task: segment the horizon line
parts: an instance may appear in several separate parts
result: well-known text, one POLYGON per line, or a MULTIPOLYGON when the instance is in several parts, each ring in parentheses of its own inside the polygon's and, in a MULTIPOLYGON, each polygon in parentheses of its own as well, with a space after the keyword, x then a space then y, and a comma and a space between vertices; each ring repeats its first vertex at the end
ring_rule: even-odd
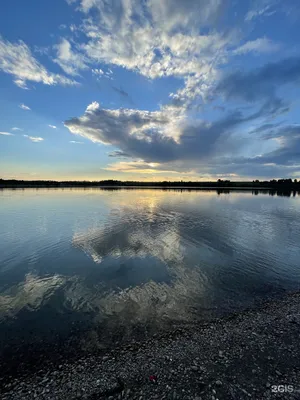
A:
POLYGON ((193 180, 189 181, 185 180, 169 180, 153 181, 131 180, 108 179, 96 180, 63 180, 41 179, 21 179, 11 178, 7 179, 0 178, 0 182, 14 181, 15 182, 35 182, 64 183, 66 182, 71 183, 100 183, 104 182, 119 183, 139 183, 148 184, 171 183, 195 183, 199 184, 204 183, 262 183, 300 183, 300 181, 296 178, 274 178, 267 180, 261 180, 257 179, 249 180, 243 180, 235 181, 227 179, 222 179, 202 181, 196 180, 198 181, 193 180))

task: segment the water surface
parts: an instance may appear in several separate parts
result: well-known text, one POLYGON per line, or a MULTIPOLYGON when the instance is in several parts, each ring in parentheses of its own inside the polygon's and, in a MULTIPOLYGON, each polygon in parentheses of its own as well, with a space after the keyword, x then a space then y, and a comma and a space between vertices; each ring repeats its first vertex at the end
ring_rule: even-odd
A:
POLYGON ((288 197, 248 191, 235 191, 221 194, 214 191, 162 190, 157 189, 115 190, 87 189, 36 189, 14 190, 0 190, 0 337, 3 346, 12 337, 27 341, 31 334, 36 338, 63 332, 67 335, 75 322, 111 332, 122 326, 124 335, 129 335, 133 326, 163 327, 172 322, 184 323, 196 319, 204 319, 252 305, 261 300, 292 290, 300 289, 300 195, 288 197))

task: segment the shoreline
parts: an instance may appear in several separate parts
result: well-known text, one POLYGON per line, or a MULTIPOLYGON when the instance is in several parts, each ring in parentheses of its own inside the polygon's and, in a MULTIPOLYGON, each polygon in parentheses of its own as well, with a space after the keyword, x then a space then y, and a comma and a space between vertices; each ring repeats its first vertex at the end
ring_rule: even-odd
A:
POLYGON ((55 185, 51 186, 43 185, 15 185, 17 186, 10 185, 0 186, 0 189, 39 189, 37 188, 46 189, 61 189, 59 188, 67 189, 65 188, 74 189, 158 189, 173 190, 171 189, 180 190, 244 190, 254 190, 263 191, 267 190, 272 191, 299 191, 299 189, 287 188, 276 188, 268 186, 217 186, 219 185, 211 186, 168 186, 150 185, 151 184, 143 186, 144 185, 88 185, 84 186, 74 185, 55 185))
POLYGON ((300 397, 300 341, 299 337, 300 319, 300 292, 288 293, 280 299, 270 300, 254 308, 238 312, 210 321, 183 326, 168 332, 140 341, 136 340, 116 348, 59 360, 55 363, 42 363, 33 371, 26 370, 19 376, 3 376, 0 380, 4 400, 25 399, 73 399, 78 398, 90 400, 106 398, 111 399, 216 399, 260 399, 283 398, 295 399, 300 397), (157 377, 157 381, 150 381, 150 376, 157 377))

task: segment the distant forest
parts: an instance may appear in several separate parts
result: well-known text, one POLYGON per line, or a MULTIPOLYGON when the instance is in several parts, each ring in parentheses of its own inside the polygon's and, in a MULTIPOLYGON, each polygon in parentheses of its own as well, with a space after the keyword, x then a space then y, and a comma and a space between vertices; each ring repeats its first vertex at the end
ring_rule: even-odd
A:
POLYGON ((300 191, 300 181, 289 179, 282 179, 266 181, 260 181, 258 180, 241 182, 217 179, 218 181, 199 182, 187 181, 169 181, 153 182, 131 181, 108 180, 96 181, 58 181, 36 180, 29 181, 27 180, 8 180, 0 179, 0 188, 24 188, 28 187, 35 188, 77 187, 148 187, 171 188, 223 188, 264 189, 270 189, 286 191, 300 191))

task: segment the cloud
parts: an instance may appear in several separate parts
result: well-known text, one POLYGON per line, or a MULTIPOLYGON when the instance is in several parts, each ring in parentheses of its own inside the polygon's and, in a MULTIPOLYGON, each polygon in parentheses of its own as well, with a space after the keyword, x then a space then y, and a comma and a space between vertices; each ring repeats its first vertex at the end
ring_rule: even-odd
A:
POLYGON ((278 51, 280 47, 279 45, 273 42, 269 39, 264 37, 265 38, 259 38, 255 40, 247 42, 233 51, 233 54, 238 55, 242 55, 246 54, 250 52, 259 53, 270 53, 278 51))
POLYGON ((158 139, 159 135, 155 135, 155 131, 160 129, 170 121, 165 113, 161 111, 152 112, 139 110, 125 109, 114 110, 106 109, 102 109, 97 102, 92 102, 87 108, 84 115, 78 118, 74 118, 65 122, 65 126, 73 133, 83 136, 94 142, 106 144, 113 144, 118 145, 125 140, 129 142, 151 142, 151 131, 158 139))
POLYGON ((77 141, 70 141, 70 143, 75 144, 85 144, 83 142, 77 141))
POLYGON ((299 7, 294 0, 286 0, 284 3, 279 0, 256 0, 254 3, 252 8, 246 13, 245 17, 245 21, 249 23, 255 23, 257 19, 261 21, 266 17, 270 17, 276 14, 281 14, 280 17, 289 17, 291 21, 295 21, 299 16, 299 7))
POLYGON ((278 127, 280 128, 271 130, 264 135, 264 140, 276 140, 279 144, 279 148, 269 153, 263 155, 260 161, 262 163, 273 163, 277 165, 290 165, 297 164, 300 168, 300 125, 287 125, 289 126, 278 127))
MULTIPOLYGON (((88 16, 84 21, 81 28, 87 37, 87 41, 79 47, 91 62, 118 66, 139 73, 144 76, 151 79, 173 76, 183 79, 185 88, 178 96, 183 97, 182 103, 191 101, 197 96, 205 97, 217 77, 217 66, 223 63, 227 56, 227 46, 232 45, 233 39, 231 33, 221 34, 212 29, 205 29, 208 25, 216 23, 225 3, 220 0, 188 0, 184 2, 177 0, 167 0, 163 2, 155 0, 151 0, 144 3, 137 0, 121 0, 117 2, 111 2, 99 0, 83 0, 75 2, 80 4, 80 9, 88 16)), ((100 77, 110 77, 100 68, 94 68, 92 73, 100 77)))
POLYGON ((50 47, 38 46, 34 46, 34 52, 39 54, 42 55, 46 55, 48 56, 50 52, 50 47))
MULTIPOLYGON (((230 13, 238 10, 231 3, 218 0, 164 0, 150 0, 143 2, 136 0, 121 0, 117 2, 102 0, 75 0, 70 2, 82 11, 84 20, 78 29, 87 36, 85 41, 75 47, 93 64, 92 74, 98 78, 105 78, 107 67, 116 66, 139 74, 152 81, 169 77, 176 78, 177 89, 169 94, 169 104, 152 111, 131 108, 105 109, 96 102, 90 104, 82 115, 70 119, 64 123, 71 133, 88 139, 94 142, 112 146, 113 151, 108 152, 109 157, 117 159, 106 167, 111 171, 138 172, 147 175, 149 171, 167 175, 174 172, 196 176, 201 173, 208 177, 223 173, 227 176, 249 172, 251 165, 257 173, 279 172, 271 162, 262 163, 262 158, 268 154, 274 156, 282 151, 283 139, 264 136, 282 127, 273 119, 290 111, 290 103, 281 97, 283 86, 298 83, 300 79, 300 60, 296 57, 271 63, 253 70, 233 71, 227 67, 232 58, 235 64, 258 54, 270 54, 281 49, 280 44, 266 37, 249 38, 248 32, 239 30, 239 26, 225 27, 223 16, 228 17, 223 7, 230 3, 230 13), (239 103, 239 107, 228 105, 223 108, 219 97, 239 103), (212 115, 211 110, 223 111, 212 115), (250 103, 245 106, 242 102, 250 103)), ((251 2, 251 8, 246 17, 249 23, 260 16, 267 16, 280 9, 278 0, 251 2)), ((113 89, 126 100, 128 93, 120 86, 114 84, 113 89)), ((259 59, 254 61, 256 66, 259 59)))
MULTIPOLYGON (((205 179, 214 179, 220 173, 227 177, 233 176, 279 177, 288 176, 295 172, 300 171, 300 126, 282 126, 278 124, 264 123, 254 129, 249 129, 241 136, 242 127, 253 121, 260 121, 267 108, 266 103, 256 112, 244 115, 237 110, 214 122, 196 121, 182 121, 180 134, 177 141, 168 135, 169 121, 163 109, 156 115, 144 115, 144 111, 128 110, 104 110, 93 103, 82 117, 72 119, 65 123, 71 132, 94 141, 99 141, 114 145, 120 149, 109 153, 109 157, 133 159, 109 164, 105 169, 112 172, 150 175, 157 174, 164 177, 185 175, 205 179), (150 123, 152 117, 158 125, 157 129, 149 132, 147 127, 150 123), (244 157, 243 152, 254 156, 244 157)), ((274 111, 270 106, 269 111, 274 111)))
MULTIPOLYGON (((130 70, 135 70, 147 77, 153 79, 165 76, 184 76, 191 73, 196 73, 200 74, 204 72, 208 73, 209 69, 206 65, 211 63, 228 40, 217 34, 205 35, 187 35, 179 33, 171 36, 157 29, 148 26, 142 27, 137 26, 132 22, 130 26, 126 28, 126 32, 118 31, 105 34, 97 29, 92 38, 84 48, 90 58, 99 62, 111 63, 115 65, 124 67, 130 70)), ((95 26, 86 26, 86 34, 90 36, 95 26)))
POLYGON ((252 134, 255 133, 259 133, 263 132, 268 131, 272 132, 275 128, 278 128, 281 124, 282 126, 282 122, 277 122, 279 123, 267 123, 259 126, 254 129, 250 132, 248 132, 252 134))
POLYGON ((106 168, 103 169, 110 171, 119 172, 134 173, 153 174, 153 173, 157 174, 161 174, 165 173, 170 174, 177 174, 177 171, 163 169, 159 169, 157 167, 161 164, 157 163, 147 163, 143 161, 137 161, 123 162, 124 161, 117 163, 113 164, 109 164, 106 168))
POLYGON ((244 20, 249 23, 254 23, 258 20, 259 22, 263 21, 266 17, 270 17, 276 14, 278 15, 279 13, 281 18, 288 17, 290 20, 290 22, 295 22, 299 16, 299 8, 297 3, 293 0, 287 0, 283 2, 279 0, 255 0, 257 1, 252 0, 251 4, 252 8, 246 13, 244 20))
MULTIPOLYGON (((220 16, 224 13, 225 2, 220 0, 189 0, 185 1, 177 0, 150 0, 143 3, 137 0, 121 0, 117 3, 100 0, 80 0, 72 2, 79 4, 81 10, 87 17, 82 25, 82 29, 88 40, 80 46, 87 58, 96 63, 119 66, 139 73, 147 78, 154 79, 172 76, 182 80, 183 86, 174 93, 170 93, 173 106, 189 108, 196 102, 206 102, 210 100, 213 89, 221 78, 220 67, 228 62, 229 58, 234 55, 270 53, 278 50, 280 45, 265 37, 245 42, 241 45, 236 45, 245 38, 233 29, 221 30, 215 29, 220 16)), ((94 68, 93 74, 99 76, 106 76, 102 68, 94 68)), ((259 5, 266 11, 271 6, 269 1, 259 5)), ((121 89, 119 93, 125 98, 127 93, 121 89)))
POLYGON ((176 108, 172 109, 162 107, 159 111, 152 112, 140 110, 124 109, 113 110, 109 109, 102 109, 98 103, 94 102, 89 105, 81 117, 71 119, 65 122, 65 126, 74 134, 88 139, 92 141, 114 146, 118 148, 118 152, 113 152, 111 156, 129 156, 150 163, 166 163, 170 162, 195 160, 199 162, 217 155, 221 149, 223 153, 230 152, 235 152, 236 148, 241 145, 239 140, 232 141, 231 136, 241 124, 257 119, 263 114, 274 112, 274 106, 263 105, 260 109, 251 114, 245 115, 237 110, 214 122, 208 122, 200 120, 189 120, 182 114, 178 115, 176 108))
POLYGON ((24 104, 20 104, 19 107, 24 110, 27 111, 31 110, 32 109, 24 104))
POLYGON ((122 152, 124 151, 117 150, 112 152, 108 153, 109 157, 123 158, 131 158, 131 155, 128 153, 122 152))
POLYGON ((61 75, 48 72, 46 68, 34 58, 28 46, 22 41, 16 43, 12 43, 3 39, 0 35, 0 70, 14 77, 14 83, 22 89, 28 89, 27 84, 28 81, 40 83, 47 85, 74 85, 77 83, 61 75))
POLYGON ((267 64, 264 66, 248 72, 236 71, 223 78, 216 87, 215 92, 224 94, 226 98, 234 98, 252 102, 273 97, 275 97, 278 87, 289 84, 299 85, 300 81, 300 57, 294 57, 267 64))
POLYGON ((13 127, 12 130, 15 131, 23 131, 23 129, 17 127, 13 127))
MULTIPOLYGON (((296 57, 274 62, 253 70, 233 71, 227 67, 232 58, 235 64, 258 54, 270 54, 281 49, 279 44, 266 37, 260 37, 249 40, 248 31, 225 25, 223 17, 227 18, 224 8, 228 3, 232 12, 238 11, 233 4, 218 0, 164 0, 122 0, 118 1, 98 0, 69 0, 69 4, 75 4, 83 14, 82 24, 75 29, 86 35, 83 43, 74 45, 77 54, 84 55, 86 64, 93 65, 92 73, 98 80, 108 76, 107 67, 115 66, 137 73, 150 80, 174 77, 179 88, 169 94, 169 104, 152 111, 131 108, 105 109, 96 102, 90 104, 82 115, 68 120, 64 124, 72 133, 98 143, 113 146, 109 156, 121 160, 108 166, 109 170, 133 172, 163 171, 167 174, 171 171, 196 175, 201 172, 207 176, 223 173, 229 176, 241 175, 252 166, 256 171, 260 168, 266 172, 275 171, 273 164, 263 165, 258 154, 265 156, 282 150, 283 139, 262 136, 276 131, 280 127, 274 119, 290 110, 290 103, 280 97, 282 87, 289 84, 298 84, 300 76, 300 60, 296 57), (237 102, 240 107, 227 112, 220 102, 220 97, 237 102), (211 115, 211 109, 222 111, 215 121, 211 115), (243 108, 242 102, 251 103, 243 108)), ((280 8, 277 0, 262 0, 251 3, 252 9, 241 18, 253 23, 257 17, 270 15, 280 8)), ((119 86, 114 84, 113 89, 126 100, 128 93, 119 86)), ((254 61, 256 66, 259 59, 254 61)))
POLYGON ((0 135, 9 136, 14 136, 14 134, 7 132, 0 132, 0 135))
POLYGON ((207 26, 215 23, 221 14, 223 9, 224 1, 220 0, 206 1, 208 0, 188 0, 184 1, 178 0, 167 0, 163 1, 157 0, 149 0, 149 7, 154 23, 166 31, 170 32, 175 31, 179 28, 184 28, 189 27, 189 29, 196 28, 200 26, 207 26))
POLYGON ((82 54, 78 52, 73 51, 70 43, 67 39, 63 38, 59 44, 54 47, 57 51, 57 57, 53 60, 68 74, 74 76, 79 75, 79 71, 87 69, 88 67, 86 63, 87 61, 86 57, 82 54))
POLYGON ((110 69, 109 68, 106 72, 104 71, 100 68, 94 68, 96 69, 92 69, 92 74, 97 77, 98 80, 103 77, 108 79, 113 80, 112 74, 113 74, 112 70, 110 69))
POLYGON ((40 137, 35 137, 26 135, 22 135, 27 138, 33 142, 37 143, 43 141, 44 139, 40 137))
POLYGON ((272 15, 276 13, 276 9, 272 9, 272 5, 276 2, 273 1, 269 2, 271 4, 267 4, 267 1, 262 2, 266 4, 264 7, 251 10, 248 11, 245 17, 245 21, 251 21, 259 17, 267 16, 267 17, 272 15))
MULTIPOLYGON (((117 2, 110 2, 106 0, 75 0, 68 3, 78 5, 85 17, 80 28, 88 39, 78 47, 92 63, 101 63, 101 68, 93 68, 93 74, 99 77, 106 76, 102 67, 103 64, 121 67, 138 73, 150 79, 156 79, 166 77, 176 77, 182 82, 182 86, 174 93, 170 93, 171 103, 179 108, 191 109, 201 103, 207 103, 210 99, 214 88, 222 77, 222 68, 235 55, 270 53, 276 51, 280 48, 278 44, 265 37, 245 42, 246 36, 233 27, 225 29, 219 22, 228 10, 224 8, 231 2, 219 0, 150 0, 143 2, 139 0, 121 0, 117 2)), ((249 22, 257 15, 268 15, 278 4, 278 0, 262 0, 253 5, 253 9, 246 18, 249 22)))
POLYGON ((48 125, 49 127, 53 129, 57 129, 57 127, 53 125, 48 125))
POLYGON ((96 69, 92 69, 92 73, 97 76, 101 76, 104 75, 104 71, 100 68, 99 69, 95 68, 96 69))
POLYGON ((204 25, 215 22, 220 15, 223 8, 224 1, 220 0, 186 0, 184 3, 180 0, 166 0, 162 2, 159 0, 150 0, 144 4, 138 0, 122 0, 112 3, 106 0, 67 0, 68 4, 80 3, 80 7, 83 12, 87 13, 93 9, 98 11, 101 17, 101 21, 106 28, 110 28, 123 27, 133 14, 138 15, 143 22, 144 13, 144 9, 147 8, 147 12, 151 15, 152 22, 160 26, 169 31, 180 27, 204 25))
POLYGON ((291 125, 281 126, 278 124, 263 124, 251 133, 259 134, 259 145, 261 150, 264 143, 269 143, 273 142, 275 149, 258 154, 252 157, 234 156, 220 160, 220 165, 214 165, 211 170, 215 171, 221 169, 224 173, 235 172, 240 175, 249 176, 259 176, 275 178, 288 177, 297 172, 300 173, 300 125, 291 125))

